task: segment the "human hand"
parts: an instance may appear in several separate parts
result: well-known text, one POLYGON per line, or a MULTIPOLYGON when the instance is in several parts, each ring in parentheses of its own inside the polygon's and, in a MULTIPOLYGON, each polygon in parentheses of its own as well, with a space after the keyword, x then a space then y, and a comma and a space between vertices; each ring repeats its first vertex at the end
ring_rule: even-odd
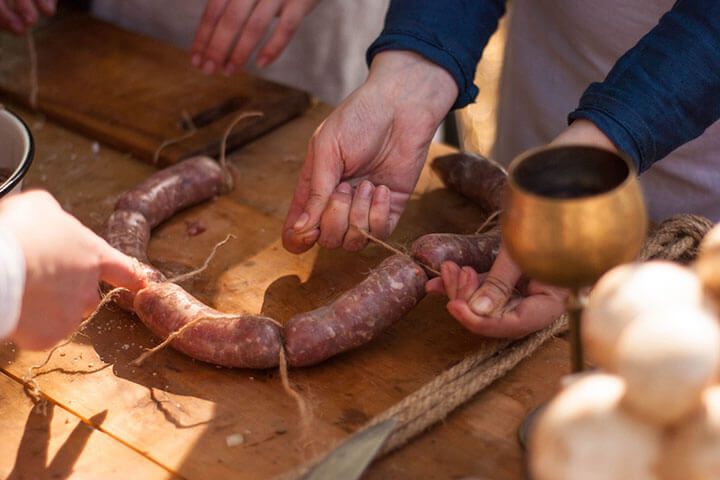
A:
POLYGON ((18 35, 22 35, 28 32, 31 27, 37 23, 40 14, 47 16, 51 16, 55 13, 57 0, 0 0, 0 29, 6 30, 18 35))
MULTIPOLYGON (((452 316, 472 332, 489 337, 518 338, 547 326, 565 311, 565 301, 569 292, 564 289, 547 285, 535 280, 523 280, 520 270, 501 244, 500 252, 490 271, 480 276, 470 267, 461 267, 451 262, 445 262, 441 268, 442 275, 429 281, 426 285, 427 293, 446 294, 450 300, 447 307, 452 316)), ((557 145, 566 144, 594 145, 617 153, 616 148, 604 133, 588 120, 577 120, 550 143, 557 145)))
POLYGON ((197 30, 191 49, 191 60, 194 67, 201 68, 205 74, 213 74, 222 68, 226 75, 233 75, 244 65, 255 48, 272 28, 270 37, 258 52, 256 63, 258 67, 263 67, 273 62, 282 52, 290 41, 303 18, 315 7, 319 0, 209 0, 197 30), (274 17, 278 17, 277 23, 272 27, 274 17))
POLYGON ((50 194, 40 191, 33 191, 4 198, 0 204, 0 225, 13 234, 24 254, 26 269, 25 287, 18 326, 11 337, 19 347, 35 349, 47 348, 68 335, 88 315, 96 308, 99 302, 98 282, 102 280, 111 285, 137 291, 145 286, 145 281, 136 261, 114 249, 75 218, 64 211, 50 194))
POLYGON ((471 332, 488 337, 503 338, 519 338, 549 325, 566 310, 564 302, 568 292, 563 289, 546 285, 534 280, 521 281, 521 273, 502 246, 498 256, 489 273, 479 275, 470 267, 460 267, 452 262, 444 262, 441 267, 441 276, 430 280, 425 286, 429 294, 445 294, 449 299, 447 306, 449 313, 471 332))
POLYGON ((359 229, 367 231, 380 238, 386 238, 392 233, 420 175, 433 135, 457 97, 458 89, 450 74, 440 67, 418 55, 404 51, 389 51, 375 55, 367 81, 341 104, 318 128, 311 139, 283 230, 283 244, 288 251, 298 253, 308 250, 317 242, 325 248, 343 247, 354 252, 361 249, 368 242, 359 229))

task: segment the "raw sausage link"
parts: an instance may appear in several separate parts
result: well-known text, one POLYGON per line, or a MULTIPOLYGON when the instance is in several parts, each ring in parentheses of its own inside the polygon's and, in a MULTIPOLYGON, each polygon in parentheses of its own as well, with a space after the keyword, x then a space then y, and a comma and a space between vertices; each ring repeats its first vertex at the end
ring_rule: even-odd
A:
POLYGON ((158 172, 118 199, 115 211, 108 220, 106 237, 109 243, 121 251, 138 259, 150 285, 136 293, 121 293, 115 302, 124 309, 134 311, 143 323, 158 337, 165 338, 196 319, 203 318, 178 335, 171 343, 174 348, 194 358, 218 365, 245 368, 268 368, 277 366, 282 342, 280 327, 270 318, 258 316, 224 314, 201 303, 180 287, 166 281, 164 275, 149 264, 147 250, 151 230, 178 211, 219 194, 224 186, 224 178, 220 166, 209 157, 195 157, 158 172))
POLYGON ((431 167, 440 177, 445 185, 449 188, 466 197, 488 212, 494 212, 501 209, 503 204, 506 181, 506 174, 499 166, 482 157, 461 153, 457 153, 435 158, 432 162, 431 167))
POLYGON ((190 206, 211 198, 221 193, 224 186, 224 176, 220 165, 211 158, 199 156, 191 158, 157 172, 141 183, 137 187, 121 196, 116 203, 115 210, 126 210, 135 211, 143 214, 150 224, 150 228, 154 228, 177 212, 190 206))
POLYGON ((152 284, 137 293, 134 303, 134 310, 143 323, 157 336, 164 339, 188 323, 198 318, 208 318, 190 327, 171 342, 172 347, 193 358, 214 364, 230 367, 261 369, 274 367, 278 365, 280 347, 282 340, 279 326, 271 319, 261 316, 238 315, 234 316, 220 312, 205 305, 193 297, 178 285, 167 282, 152 284))
POLYGON ((125 254, 135 258, 144 263, 149 263, 147 255, 147 248, 150 237, 151 229, 149 224, 144 215, 135 211, 121 210, 117 210, 112 213, 107 222, 105 238, 111 246, 125 254))
POLYGON ((412 244, 410 253, 419 263, 438 271, 442 263, 446 261, 451 261, 461 266, 470 266, 478 272, 487 272, 496 258, 500 243, 500 231, 497 227, 485 233, 466 235, 441 233, 424 235, 418 239, 412 244))
MULTIPOLYGON (((150 265, 147 255, 147 247, 150 236, 150 228, 147 219, 139 212, 123 210, 117 210, 111 214, 107 222, 105 238, 110 245, 127 255, 136 258, 139 262, 139 266, 148 283, 153 282, 162 282, 166 280, 165 276, 158 270, 150 265)), ((122 291, 117 294, 114 301, 121 309, 133 312, 134 292, 122 291)), ((105 286, 105 290, 110 290, 110 286, 105 286)))
POLYGON ((395 255, 386 259, 362 282, 343 294, 330 304, 310 312, 299 314, 290 319, 285 326, 285 345, 288 363, 293 366, 307 366, 316 364, 336 354, 362 345, 376 337, 386 328, 407 314, 425 295, 424 285, 427 280, 426 272, 410 259, 402 255, 395 255))
MULTIPOLYGON (((244 368, 270 368, 277 365, 282 342, 281 328, 271 319, 261 316, 224 314, 203 304, 177 285, 166 282, 164 276, 149 264, 146 253, 151 230, 179 210, 217 195, 224 186, 221 168, 211 159, 197 157, 183 162, 155 174, 119 199, 115 211, 108 220, 107 240, 116 248, 138 259, 150 280, 149 285, 135 295, 129 294, 120 296, 118 303, 124 308, 133 310, 144 324, 158 337, 165 338, 197 319, 201 319, 174 338, 170 345, 193 358, 219 365, 244 368)), ((343 351, 359 346, 373 339, 383 330, 409 312, 425 295, 424 287, 427 277, 423 269, 402 254, 387 259, 361 283, 327 306, 291 318, 285 329, 285 346, 290 366, 312 365, 343 351)))

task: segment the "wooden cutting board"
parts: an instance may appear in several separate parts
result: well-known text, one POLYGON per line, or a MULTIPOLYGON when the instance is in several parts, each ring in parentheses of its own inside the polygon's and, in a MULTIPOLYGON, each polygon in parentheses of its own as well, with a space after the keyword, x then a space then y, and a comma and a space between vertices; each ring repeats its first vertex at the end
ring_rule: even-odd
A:
MULTIPOLYGON (((240 112, 258 110, 265 116, 241 121, 228 139, 228 149, 236 148, 260 136, 305 111, 311 102, 307 93, 247 75, 239 75, 228 78, 220 75, 206 76, 191 67, 187 52, 142 35, 131 33, 82 13, 73 12, 61 15, 37 28, 33 34, 38 60, 38 87, 36 108, 57 122, 146 161, 168 164, 195 154, 218 155, 223 133, 240 112), (157 153, 163 142, 180 138, 184 139, 164 147, 157 153)), ((31 87, 31 64, 27 40, 0 34, 0 92, 13 100, 29 107, 31 87)))

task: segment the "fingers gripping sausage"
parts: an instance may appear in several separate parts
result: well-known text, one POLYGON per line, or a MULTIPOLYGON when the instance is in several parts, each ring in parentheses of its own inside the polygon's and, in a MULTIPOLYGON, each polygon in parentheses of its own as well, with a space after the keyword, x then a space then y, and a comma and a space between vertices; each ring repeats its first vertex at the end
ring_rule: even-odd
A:
POLYGON ((437 271, 439 270, 442 263, 446 261, 451 261, 461 266, 470 266, 478 272, 488 272, 497 255, 500 244, 500 231, 497 227, 485 233, 466 235, 441 233, 424 235, 418 239, 411 245, 410 255, 421 264, 437 271))
MULTIPOLYGON (((411 259, 400 254, 387 259, 361 283, 345 293, 329 305, 291 318, 285 326, 285 346, 289 364, 295 366, 313 365, 340 352, 354 348, 367 342, 410 311, 425 296, 424 285, 427 280, 426 272, 411 259)), ((447 186, 466 196, 489 212, 501 209, 506 181, 506 174, 500 167, 483 158, 460 154, 435 158, 432 166, 447 186)), ((484 272, 489 270, 499 250, 500 234, 498 228, 486 233, 474 235, 435 234, 423 236, 412 245, 411 254, 420 264, 439 270, 441 262, 451 260, 463 266, 471 266, 478 271, 484 272)))
MULTIPOLYGON (((141 274, 145 277, 147 284, 151 284, 163 282, 166 282, 166 277, 158 270, 152 266, 141 262, 139 262, 140 270, 141 274)), ((124 290, 116 294, 113 301, 122 309, 130 312, 134 312, 134 299, 137 293, 124 290)))
POLYGON ((147 248, 150 237, 150 228, 148 223, 144 216, 137 212, 122 210, 114 211, 109 218, 107 224, 106 238, 109 244, 123 253, 127 255, 135 258, 139 261, 142 272, 150 282, 164 282, 166 279, 164 275, 150 264, 147 255, 147 248))
MULTIPOLYGON (((123 253, 138 260, 141 272, 149 283, 166 281, 165 276, 158 270, 150 265, 147 255, 147 248, 150 236, 150 228, 146 218, 140 213, 134 211, 118 210, 111 214, 107 222, 105 237, 109 244, 123 253)), ((122 291, 117 294, 114 300, 119 307, 127 311, 133 311, 134 292, 122 291)))
POLYGON ((386 328, 407 314, 425 295, 424 285, 428 278, 423 269, 410 259, 403 255, 395 255, 386 259, 362 282, 344 293, 331 304, 309 312, 297 315, 290 319, 285 326, 285 345, 288 363, 293 366, 307 366, 315 364, 341 352, 357 347, 375 338, 386 328))
POLYGON ((435 158, 432 162, 431 167, 440 177, 443 182, 447 187, 468 198, 487 212, 494 212, 502 208, 506 179, 506 174, 499 166, 484 158, 463 153, 456 153, 435 158))

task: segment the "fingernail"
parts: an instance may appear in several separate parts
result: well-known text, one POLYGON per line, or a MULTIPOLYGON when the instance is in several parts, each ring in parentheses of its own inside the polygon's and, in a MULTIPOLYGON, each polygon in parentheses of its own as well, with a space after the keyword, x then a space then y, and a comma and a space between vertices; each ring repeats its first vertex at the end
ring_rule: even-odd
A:
POLYGON ((54 4, 53 0, 45 0, 43 3, 48 12, 49 12, 52 14, 56 13, 55 12, 55 2, 54 4))
POLYGON ((337 188, 338 193, 348 194, 352 194, 352 188, 348 183, 344 182, 340 184, 339 184, 337 188))
POLYGON ((377 186, 375 196, 376 194, 376 199, 379 201, 384 201, 389 198, 390 191, 388 187, 382 185, 378 187, 377 186))
POLYGON ((302 230, 306 225, 309 220, 309 214, 305 212, 301 214, 301 215, 297 220, 293 226, 293 228, 296 232, 302 230))
POLYGON ((235 74, 237 70, 236 66, 233 64, 228 64, 224 69, 224 74, 227 76, 231 76, 235 74))
POLYGON ((198 68, 201 66, 202 62, 202 58, 200 54, 197 53, 191 56, 191 63, 193 67, 198 68))
POLYGON ((266 66, 269 60, 268 57, 264 56, 261 56, 256 59, 256 65, 258 68, 262 68, 266 66))
POLYGON ((12 19, 10 26, 12 30, 16 33, 22 33, 24 29, 24 25, 19 21, 14 19, 13 21, 12 19))
POLYGON ((304 237, 303 240, 302 239, 304 245, 308 245, 309 246, 314 244, 317 240, 314 235, 311 235, 304 237))
POLYGON ((29 12, 25 12, 22 14, 23 18, 27 24, 31 24, 34 23, 35 19, 33 14, 29 12))
POLYGON ((370 197, 372 192, 373 186, 371 182, 367 181, 363 181, 360 186, 358 190, 358 194, 360 198, 366 199, 370 197))
POLYGON ((466 285, 467 281, 467 275, 465 271, 461 270, 458 281, 458 290, 461 290, 466 285))
POLYGON ((207 74, 205 75, 210 75, 214 73, 215 71, 215 63, 211 60, 207 60, 204 64, 202 68, 203 73, 207 74))
POLYGON ((488 297, 482 296, 473 301, 470 306, 473 311, 479 315, 483 315, 488 313, 492 311, 493 307, 493 303, 488 297))

